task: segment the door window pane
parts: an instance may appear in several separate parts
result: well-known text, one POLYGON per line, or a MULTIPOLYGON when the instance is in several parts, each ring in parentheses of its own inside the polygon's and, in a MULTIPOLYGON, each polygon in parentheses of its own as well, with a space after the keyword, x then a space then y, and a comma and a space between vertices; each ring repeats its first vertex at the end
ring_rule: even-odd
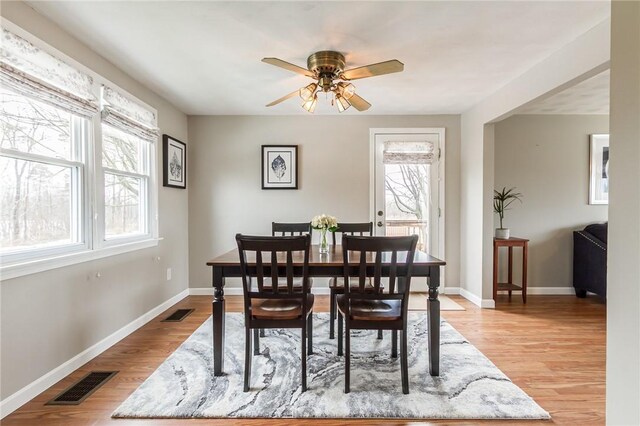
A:
POLYGON ((0 147, 30 153, 68 160, 72 160, 71 114, 21 95, 16 94, 4 88, 0 88, 0 147))
POLYGON ((19 249, 74 242, 72 200, 72 168, 10 158, 2 156, 0 160, 0 178, 2 182, 0 193, 2 209, 0 211, 0 241, 3 252, 19 249))
POLYGON ((142 220, 141 209, 141 179, 137 178, 108 173, 105 173, 105 234, 107 238, 127 234, 140 233, 145 232, 142 220))
POLYGON ((418 248, 422 250, 428 250, 428 233, 430 197, 430 164, 384 164, 385 173, 386 235, 391 236, 419 235, 418 248))

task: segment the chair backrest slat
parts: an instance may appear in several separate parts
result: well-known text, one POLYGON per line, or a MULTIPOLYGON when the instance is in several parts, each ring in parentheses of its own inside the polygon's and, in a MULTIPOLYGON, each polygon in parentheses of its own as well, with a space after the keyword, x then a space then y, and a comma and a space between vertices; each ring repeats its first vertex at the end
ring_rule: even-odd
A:
POLYGON ((264 290, 264 271, 262 257, 262 252, 257 250, 256 255, 256 266, 257 274, 258 288, 259 292, 263 292, 264 290))
POLYGON ((395 251, 392 251, 391 262, 389 273, 389 291, 391 294, 395 293, 395 288, 397 273, 397 251, 393 250, 395 251))
POLYGON ((284 236, 288 235, 291 236, 298 235, 311 234, 311 222, 299 223, 282 223, 272 222, 272 236, 284 236))
POLYGON ((273 250, 271 252, 271 282, 273 293, 277 295, 279 288, 278 281, 279 283, 278 276, 278 268, 277 255, 277 251, 273 250))
MULTIPOLYGON (((359 271, 359 282, 358 284, 359 292, 363 292, 366 284, 366 266, 367 255, 366 251, 359 251, 360 260, 359 271)), ((344 286, 349 288, 350 286, 344 286)), ((349 281, 345 281, 345 283, 347 282, 349 281)))
POLYGON ((375 260, 374 279, 374 288, 377 293, 380 292, 382 276, 382 253, 383 252, 380 251, 376 252, 375 260))
POLYGON ((356 233, 360 236, 364 236, 365 233, 368 237, 373 235, 373 222, 368 222, 366 223, 338 223, 336 231, 332 232, 332 244, 335 246, 337 243, 336 233, 340 233, 344 236, 345 235, 356 235, 356 233))
POLYGON ((289 250, 285 253, 287 253, 286 267, 287 283, 288 292, 293 293, 293 278, 294 274, 293 269, 293 255, 291 250, 289 250))

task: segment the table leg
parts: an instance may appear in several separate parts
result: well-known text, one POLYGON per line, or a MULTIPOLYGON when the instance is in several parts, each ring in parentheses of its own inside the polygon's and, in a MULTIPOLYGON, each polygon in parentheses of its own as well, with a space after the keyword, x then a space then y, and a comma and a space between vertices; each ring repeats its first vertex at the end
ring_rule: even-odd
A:
POLYGON ((498 287, 498 267, 499 259, 498 257, 499 253, 499 249, 495 242, 494 241, 493 254, 493 297, 494 301, 497 301, 498 287))
MULTIPOLYGON (((508 250, 508 281, 509 285, 513 284, 513 247, 509 245, 508 250)), ((509 287, 508 296, 509 294, 509 299, 511 299, 512 293, 511 287, 509 287)))
POLYGON ((429 362, 429 370, 431 376, 439 376, 440 340, 440 302, 438 299, 438 290, 440 278, 440 266, 430 266, 428 286, 429 284, 429 295, 427 304, 428 316, 428 340, 429 362))
POLYGON ((525 241, 525 243, 523 247, 523 252, 522 275, 522 290, 523 304, 526 304, 527 282, 527 275, 528 249, 528 245, 525 241))
POLYGON ((225 315, 224 284, 224 277, 222 273, 222 268, 213 266, 213 277, 214 297, 212 305, 213 327, 213 350, 214 376, 220 376, 223 374, 224 362, 224 321, 225 315))

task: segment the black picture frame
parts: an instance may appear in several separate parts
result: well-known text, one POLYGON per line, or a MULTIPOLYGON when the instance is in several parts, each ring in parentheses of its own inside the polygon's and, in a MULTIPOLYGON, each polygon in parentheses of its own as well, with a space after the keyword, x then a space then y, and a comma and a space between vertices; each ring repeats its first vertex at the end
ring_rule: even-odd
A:
POLYGON ((182 189, 186 189, 187 173, 187 157, 186 144, 164 133, 162 137, 163 143, 163 186, 182 189))
POLYGON ((282 189, 298 190, 298 145, 261 145, 262 152, 261 159, 261 178, 263 190, 282 189))

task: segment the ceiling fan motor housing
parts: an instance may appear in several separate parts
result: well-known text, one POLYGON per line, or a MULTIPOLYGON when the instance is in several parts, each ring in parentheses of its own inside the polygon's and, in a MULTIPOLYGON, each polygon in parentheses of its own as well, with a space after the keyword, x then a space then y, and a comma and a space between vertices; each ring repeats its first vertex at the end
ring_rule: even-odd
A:
POLYGON ((319 84, 322 86, 324 91, 328 91, 332 79, 338 78, 345 68, 345 56, 339 52, 333 51, 319 51, 309 56, 307 62, 307 69, 313 72, 316 77, 320 80, 319 84))

